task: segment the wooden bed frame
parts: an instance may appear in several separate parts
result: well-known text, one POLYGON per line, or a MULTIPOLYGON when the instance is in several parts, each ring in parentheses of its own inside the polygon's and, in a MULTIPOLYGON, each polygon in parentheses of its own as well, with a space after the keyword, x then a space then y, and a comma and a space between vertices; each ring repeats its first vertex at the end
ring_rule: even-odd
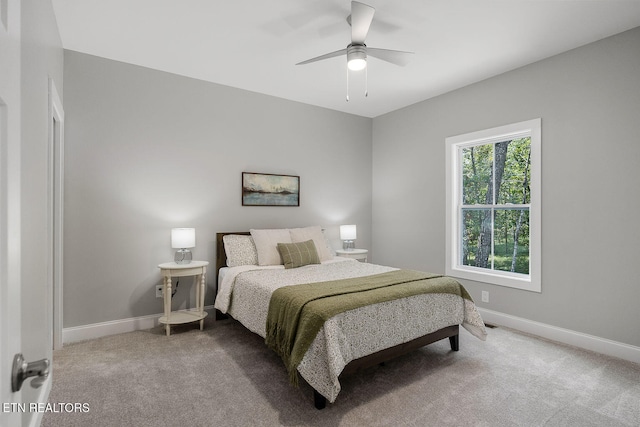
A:
MULTIPOLYGON (((347 364, 340 375, 341 376, 350 374, 366 368, 380 364, 424 346, 449 337, 449 339, 452 351, 459 351, 459 325, 452 325, 402 344, 397 345, 377 352, 361 358, 353 360, 347 364)), ((218 284, 217 281, 220 268, 226 266, 226 255, 223 242, 223 236, 228 234, 245 235, 250 235, 250 232, 225 232, 216 234, 216 293, 218 284)), ((323 409, 326 405, 326 398, 314 389, 314 404, 317 409, 323 409)), ((222 319, 228 316, 216 310, 216 319, 222 319)))

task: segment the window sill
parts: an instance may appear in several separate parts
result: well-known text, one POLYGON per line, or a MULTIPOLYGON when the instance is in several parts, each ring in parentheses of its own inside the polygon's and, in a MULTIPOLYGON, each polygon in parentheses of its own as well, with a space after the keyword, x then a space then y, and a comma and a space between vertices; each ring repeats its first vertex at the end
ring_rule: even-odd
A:
POLYGON ((524 277, 521 275, 505 272, 500 274, 473 267, 457 268, 447 267, 446 274, 451 277, 465 279, 483 283, 486 283, 540 293, 541 291, 541 285, 539 280, 535 280, 529 277, 524 277))

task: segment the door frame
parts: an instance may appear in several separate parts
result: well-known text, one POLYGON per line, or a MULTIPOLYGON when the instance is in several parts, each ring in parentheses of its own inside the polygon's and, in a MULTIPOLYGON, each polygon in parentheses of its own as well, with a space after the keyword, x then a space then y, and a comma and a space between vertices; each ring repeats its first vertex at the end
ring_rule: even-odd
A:
POLYGON ((53 78, 49 78, 49 98, 48 167, 48 281, 48 288, 51 292, 49 301, 52 301, 52 311, 51 316, 53 329, 50 335, 50 348, 56 350, 62 348, 63 344, 63 238, 64 212, 64 110, 53 78))

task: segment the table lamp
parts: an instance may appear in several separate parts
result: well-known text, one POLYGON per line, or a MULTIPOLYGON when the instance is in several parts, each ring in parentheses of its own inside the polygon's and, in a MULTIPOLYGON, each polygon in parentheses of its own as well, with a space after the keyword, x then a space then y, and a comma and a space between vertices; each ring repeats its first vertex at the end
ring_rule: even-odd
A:
POLYGON ((340 225, 340 239, 343 240, 343 250, 354 250, 355 246, 354 242, 357 237, 356 229, 356 225, 340 225))
POLYGON ((192 252, 188 249, 195 247, 195 228, 175 228, 171 230, 171 236, 172 248, 178 249, 175 254, 174 261, 178 264, 189 264, 192 260, 192 252))

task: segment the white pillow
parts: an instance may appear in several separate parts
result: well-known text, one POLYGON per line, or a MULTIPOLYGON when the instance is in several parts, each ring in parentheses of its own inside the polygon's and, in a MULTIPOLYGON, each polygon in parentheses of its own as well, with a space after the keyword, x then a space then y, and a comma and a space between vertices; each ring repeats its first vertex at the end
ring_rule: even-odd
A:
POLYGON ((277 243, 292 243, 290 234, 288 229, 264 229, 260 230, 256 229, 251 229, 250 232, 256 248, 258 256, 258 265, 282 265, 283 261, 277 248, 277 243))
POLYGON ((309 226, 311 227, 289 229, 292 243, 304 242, 308 240, 313 240, 319 257, 321 262, 332 259, 333 257, 329 248, 328 247, 324 234, 320 226, 309 226))
POLYGON ((224 245, 227 261, 226 259, 227 266, 232 267, 247 265, 258 265, 258 258, 257 251, 251 236, 247 235, 225 235, 223 238, 224 245))

